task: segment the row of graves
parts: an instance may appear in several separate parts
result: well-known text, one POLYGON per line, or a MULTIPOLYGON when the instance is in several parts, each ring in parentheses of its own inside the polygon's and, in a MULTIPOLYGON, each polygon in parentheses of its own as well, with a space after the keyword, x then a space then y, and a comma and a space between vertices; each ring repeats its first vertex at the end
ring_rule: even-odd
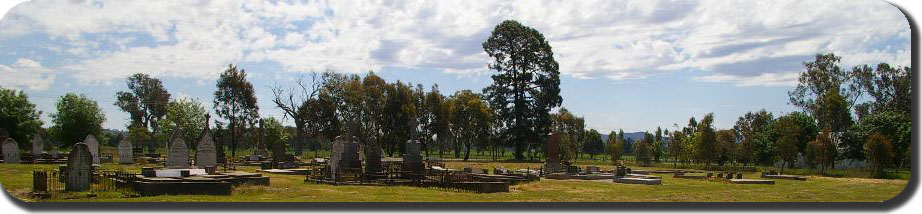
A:
MULTIPOLYGON (((229 195, 233 186, 242 184, 261 185, 269 186, 269 177, 265 177, 258 173, 253 173, 225 170, 221 172, 217 171, 218 164, 215 143, 211 137, 209 128, 205 127, 201 133, 194 160, 190 160, 190 153, 188 145, 180 136, 181 130, 176 130, 171 134, 167 157, 164 167, 142 167, 139 173, 100 170, 99 147, 92 135, 88 136, 86 140, 72 146, 65 165, 61 165, 57 171, 33 171, 33 192, 36 196, 43 197, 62 192, 84 192, 117 191, 132 195, 142 196, 188 194, 229 195)), ((134 160, 133 156, 135 151, 126 140, 119 143, 119 158, 121 164, 129 164, 134 160)))
POLYGON ((36 135, 31 139, 32 147, 31 152, 25 153, 21 152, 17 141, 8 137, 8 133, 4 130, 0 128, 0 159, 3 163, 18 164, 61 164, 65 163, 67 154, 59 154, 54 146, 50 152, 45 152, 45 144, 43 143, 41 135, 36 135))
POLYGON ((694 171, 676 170, 673 177, 676 178, 688 179, 709 180, 713 180, 722 181, 734 184, 762 184, 775 185, 775 180, 753 179, 749 179, 743 178, 743 173, 725 172, 708 172, 694 171))
MULTIPOLYGON (((708 172, 677 170, 633 170, 620 164, 616 166, 614 170, 610 171, 604 171, 596 166, 588 166, 583 169, 577 166, 571 165, 568 161, 559 161, 559 149, 560 135, 553 133, 548 136, 546 142, 547 156, 544 165, 540 171, 540 175, 548 179, 565 180, 569 179, 586 180, 606 180, 610 179, 615 183, 654 185, 662 185, 662 177, 650 174, 673 174, 673 178, 694 179, 709 179, 723 181, 735 184, 775 184, 775 180, 764 180, 767 179, 807 180, 803 176, 782 175, 773 171, 762 173, 761 179, 743 179, 743 173, 721 172, 708 172)), ((640 166, 651 165, 648 163, 641 163, 640 166)))
POLYGON ((380 148, 372 147, 365 147, 351 138, 337 137, 334 141, 329 159, 315 159, 310 165, 311 167, 305 181, 311 183, 338 185, 394 185, 444 189, 466 191, 481 193, 508 192, 509 186, 525 182, 537 181, 539 177, 536 171, 532 170, 516 171, 500 168, 494 169, 494 174, 488 174, 487 170, 479 168, 467 167, 463 169, 447 169, 442 161, 423 159, 421 152, 421 145, 419 141, 411 140, 406 142, 402 158, 382 158, 382 152, 380 148))
POLYGON ((662 178, 658 176, 649 175, 649 172, 643 171, 634 171, 619 164, 614 170, 608 171, 603 171, 597 166, 588 166, 583 169, 568 162, 559 160, 559 149, 560 135, 552 132, 548 137, 545 143, 547 151, 547 156, 544 165, 540 171, 541 175, 548 179, 563 180, 573 179, 582 180, 611 180, 615 183, 655 185, 662 185, 662 178))

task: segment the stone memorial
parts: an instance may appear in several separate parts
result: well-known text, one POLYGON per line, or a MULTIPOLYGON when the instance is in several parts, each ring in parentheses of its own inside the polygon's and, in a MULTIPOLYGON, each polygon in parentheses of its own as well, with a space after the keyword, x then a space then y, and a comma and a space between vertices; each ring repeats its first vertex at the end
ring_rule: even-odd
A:
POLYGON ((119 161, 120 164, 133 164, 134 162, 133 157, 134 151, 133 144, 127 140, 124 136, 117 146, 118 149, 119 161))
POLYGON ((339 173, 343 172, 346 169, 352 169, 361 168, 361 163, 359 159, 359 151, 358 144, 350 140, 346 140, 341 137, 337 137, 332 146, 331 153, 330 163, 332 174, 337 177, 339 173))
POLYGON ((100 162, 99 148, 99 144, 95 137, 91 134, 89 134, 83 142, 87 147, 88 148, 90 153, 92 154, 93 164, 99 164, 100 162))
POLYGON ((33 137, 32 142, 32 153, 34 158, 36 159, 41 156, 44 152, 44 145, 40 134, 37 134, 33 137))
POLYGON ((17 164, 21 162, 21 159, 18 144, 14 139, 10 138, 6 138, 6 139, 2 144, 2 151, 4 163, 11 164, 17 164))
POLYGON ((256 148, 255 155, 263 157, 267 157, 268 156, 268 152, 266 147, 265 136, 266 136, 264 127, 264 120, 261 119, 259 122, 260 131, 259 132, 259 137, 258 135, 259 140, 256 146, 256 148))
POLYGON ((423 171, 424 167, 420 150, 421 146, 420 142, 415 140, 408 140, 405 145, 405 153, 403 157, 403 170, 418 173, 423 171))
POLYGON ((182 138, 180 134, 181 130, 177 128, 171 135, 169 151, 166 168, 181 169, 189 168, 189 152, 188 147, 182 138))
POLYGON ((213 167, 217 167, 217 161, 216 146, 210 133, 210 129, 207 125, 210 119, 210 115, 206 115, 206 126, 201 133, 201 137, 196 149, 195 166, 200 168, 213 167))
POLYGON ((560 165, 559 154, 559 148, 560 136, 556 133, 551 133, 547 138, 546 143, 545 141, 546 147, 546 151, 547 157, 545 163, 545 170, 549 173, 563 171, 563 169, 560 165))
POLYGON ((382 162, 381 161, 383 152, 378 144, 366 146, 364 151, 365 161, 365 173, 376 173, 381 171, 382 162))
POLYGON ((86 191, 90 189, 91 182, 93 171, 93 159, 92 154, 89 150, 87 144, 79 143, 73 146, 68 156, 68 161, 65 170, 65 191, 86 191))
POLYGON ((202 168, 209 167, 213 167, 217 166, 217 161, 216 146, 212 140, 210 135, 210 131, 206 127, 206 131, 203 132, 203 136, 199 142, 197 146, 196 151, 195 166, 202 168))

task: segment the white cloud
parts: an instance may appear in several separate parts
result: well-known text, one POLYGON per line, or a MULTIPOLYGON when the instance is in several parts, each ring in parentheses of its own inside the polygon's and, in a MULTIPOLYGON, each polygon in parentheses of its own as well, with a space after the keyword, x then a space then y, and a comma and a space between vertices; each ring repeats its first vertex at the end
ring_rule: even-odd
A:
POLYGON ((279 63, 284 71, 294 72, 317 71, 362 72, 390 67, 435 69, 451 73, 484 72, 488 59, 480 46, 495 25, 506 19, 515 19, 542 32, 552 45, 563 74, 578 78, 638 79, 680 70, 705 71, 714 75, 693 78, 700 81, 723 82, 743 86, 791 85, 791 75, 800 71, 800 63, 820 52, 837 52, 846 64, 887 62, 909 65, 909 27, 906 18, 894 7, 884 2, 868 0, 839 2, 817 1, 645 1, 435 1, 413 2, 321 1, 278 2, 258 1, 32 1, 15 8, 0 24, 0 41, 37 32, 68 43, 69 47, 59 47, 79 59, 75 63, 63 66, 83 82, 106 82, 137 72, 166 76, 211 79, 229 63, 269 61, 279 63), (152 38, 152 44, 143 46, 126 45, 139 40, 95 35, 112 32, 145 34, 152 38), (102 48, 113 43, 117 48, 102 48))
POLYGON ((0 64, 0 86, 8 88, 26 89, 38 91, 42 91, 48 89, 55 80, 55 76, 52 70, 45 67, 39 62, 22 58, 17 60, 12 65, 6 65, 0 64))

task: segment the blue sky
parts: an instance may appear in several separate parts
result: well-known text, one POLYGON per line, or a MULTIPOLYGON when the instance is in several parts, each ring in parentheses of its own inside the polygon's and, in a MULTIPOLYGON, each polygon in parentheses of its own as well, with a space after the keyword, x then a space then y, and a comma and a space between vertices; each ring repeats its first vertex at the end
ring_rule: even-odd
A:
POLYGON ((210 110, 216 77, 231 62, 250 72, 250 81, 254 83, 263 116, 282 117, 272 104, 270 86, 292 86, 299 75, 327 70, 360 74, 372 69, 387 80, 439 85, 444 94, 469 88, 478 91, 491 83, 488 59, 480 45, 500 21, 513 18, 542 32, 551 44, 560 67, 564 107, 586 118, 588 127, 607 133, 612 130, 639 131, 685 125, 689 117, 715 112, 717 128, 730 128, 743 113, 763 109, 779 114, 798 110, 788 104, 787 91, 793 88, 803 63, 817 53, 833 52, 843 57, 842 64, 846 66, 884 62, 900 65, 910 65, 910 31, 907 20, 899 10, 883 1, 863 0, 835 1, 430 1, 423 2, 281 1, 45 1, 29 1, 12 8, 0 21, 0 75, 0 87, 26 90, 49 126, 56 98, 67 92, 83 93, 99 102, 107 117, 105 128, 123 129, 129 116, 112 105, 117 91, 127 90, 123 78, 133 73, 146 73, 162 79, 174 98, 196 98, 210 110))

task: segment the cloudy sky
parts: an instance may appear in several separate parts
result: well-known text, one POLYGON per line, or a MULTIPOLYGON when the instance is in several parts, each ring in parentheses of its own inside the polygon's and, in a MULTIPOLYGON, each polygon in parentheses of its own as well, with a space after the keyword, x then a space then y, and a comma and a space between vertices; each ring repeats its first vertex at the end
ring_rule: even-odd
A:
POLYGON ((481 45, 496 24, 512 18, 545 34, 560 65, 563 106, 586 118, 588 126, 606 132, 612 130, 639 131, 685 124, 689 117, 715 112, 718 128, 730 128, 740 114, 764 108, 777 114, 798 110, 788 104, 787 92, 793 88, 804 61, 809 61, 817 53, 835 52, 846 66, 884 62, 905 66, 910 64, 910 33, 908 21, 897 8, 878 0, 812 1, 427 1, 294 1, 125 1, 34 0, 14 6, 0 22, 0 87, 25 90, 40 109, 47 126, 57 98, 67 92, 83 93, 99 102, 107 115, 106 128, 123 129, 129 117, 114 106, 115 92, 126 90, 125 77, 134 73, 146 73, 162 79, 174 97, 199 99, 210 109, 216 78, 230 62, 250 72, 250 80, 255 84, 262 116, 282 117, 281 112, 272 107, 270 86, 292 86, 299 75, 327 70, 354 73, 374 71, 388 80, 440 85, 445 94, 464 89, 480 90, 491 83, 488 59, 481 45))

